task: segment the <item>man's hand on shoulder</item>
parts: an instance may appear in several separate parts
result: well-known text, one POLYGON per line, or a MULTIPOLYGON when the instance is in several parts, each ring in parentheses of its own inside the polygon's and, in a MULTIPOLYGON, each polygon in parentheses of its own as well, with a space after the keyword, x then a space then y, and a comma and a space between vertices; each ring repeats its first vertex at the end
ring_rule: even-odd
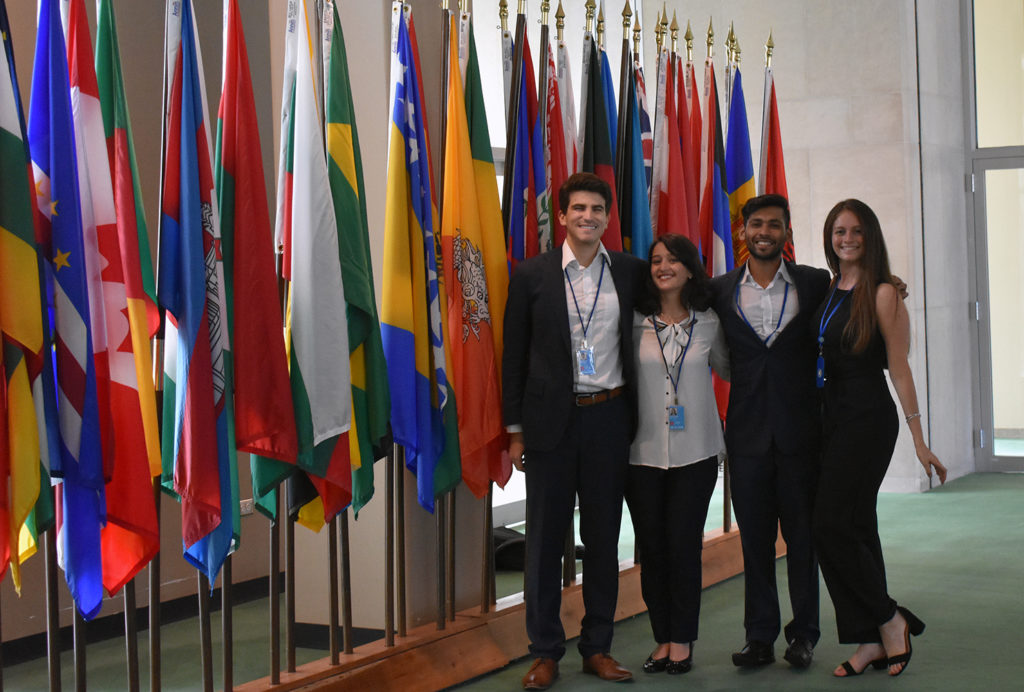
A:
POLYGON ((909 296, 907 284, 896 274, 891 275, 892 283, 904 301, 909 296))

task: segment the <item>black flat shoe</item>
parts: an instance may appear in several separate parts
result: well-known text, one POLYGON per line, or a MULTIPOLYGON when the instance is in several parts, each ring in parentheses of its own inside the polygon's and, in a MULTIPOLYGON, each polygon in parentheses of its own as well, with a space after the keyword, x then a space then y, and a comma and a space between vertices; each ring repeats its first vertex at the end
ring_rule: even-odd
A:
POLYGON ((649 656, 642 666, 643 671, 646 673, 656 673, 665 671, 670 662, 670 658, 666 655, 665 657, 657 659, 653 658, 653 656, 649 656))
POLYGON ((738 667, 756 667, 772 663, 775 661, 773 645, 753 640, 747 642, 743 649, 739 652, 733 653, 732 658, 733 664, 738 667))
POLYGON ((694 642, 689 642, 690 650, 689 655, 685 659, 677 661, 673 660, 669 660, 666 668, 666 672, 671 675, 682 674, 689 672, 692 668, 694 642))

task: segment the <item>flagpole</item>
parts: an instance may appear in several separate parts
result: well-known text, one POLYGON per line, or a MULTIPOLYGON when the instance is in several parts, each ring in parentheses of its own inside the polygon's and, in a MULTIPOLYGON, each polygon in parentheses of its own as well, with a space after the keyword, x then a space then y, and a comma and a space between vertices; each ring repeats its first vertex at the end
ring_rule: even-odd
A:
POLYGON ((204 692, 213 692, 212 637, 210 619, 210 592, 211 586, 206 576, 201 570, 197 568, 197 577, 199 612, 201 665, 204 692))
MULTIPOLYGON (((395 504, 392 514, 395 523, 393 543, 397 554, 397 632, 399 637, 405 637, 407 633, 405 538, 405 471, 406 467, 404 448, 396 445, 394 455, 397 474, 393 481, 395 504)), ((392 582, 392 592, 395 584, 392 582)))
POLYGON ((338 517, 340 528, 341 571, 342 613, 342 648, 345 655, 353 653, 353 626, 352 611, 351 588, 349 531, 348 514, 348 507, 338 517))
MULTIPOLYGON (((59 604, 58 597, 57 572, 56 528, 53 526, 45 532, 44 547, 45 567, 47 634, 47 656, 49 680, 49 689, 59 691, 61 688, 59 604)), ((53 488, 44 488, 43 492, 55 493, 53 488)), ((159 690, 159 686, 154 689, 159 690)))
MULTIPOLYGON (((547 96, 547 82, 550 77, 548 73, 549 27, 549 20, 550 4, 549 0, 542 0, 540 7, 541 18, 540 41, 538 50, 539 74, 539 88, 538 95, 543 101, 538 110, 538 117, 540 121, 540 129, 542 140, 541 150, 546 152, 549 145, 547 134, 547 108, 545 103, 547 96)), ((557 197, 557 191, 552 190, 552 195, 557 197)))
POLYGON ((622 201, 624 194, 626 155, 626 137, 628 116, 627 111, 629 99, 626 94, 629 87, 629 72, 631 65, 629 45, 632 11, 628 0, 626 0, 622 14, 623 22, 623 32, 620 65, 619 99, 618 108, 615 168, 617 199, 622 201))
POLYGON ((222 646, 223 690, 233 690, 233 596, 232 569, 233 555, 228 555, 224 562, 222 570, 221 600, 222 624, 222 646))
POLYGON ((392 449, 385 460, 386 477, 385 482, 385 542, 384 565, 384 630, 385 648, 392 648, 395 643, 394 621, 395 591, 394 587, 395 577, 394 565, 395 545, 395 468, 398 461, 398 444, 393 444, 392 449))

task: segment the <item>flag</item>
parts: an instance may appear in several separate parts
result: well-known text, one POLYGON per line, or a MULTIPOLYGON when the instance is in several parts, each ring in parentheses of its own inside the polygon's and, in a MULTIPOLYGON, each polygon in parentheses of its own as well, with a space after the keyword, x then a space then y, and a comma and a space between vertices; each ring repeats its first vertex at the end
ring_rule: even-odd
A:
POLYGON ((390 387, 394 441, 405 448, 407 467, 417 475, 417 500, 429 511, 433 510, 435 491, 434 474, 446 443, 443 414, 451 399, 446 368, 435 243, 429 155, 420 96, 420 82, 401 2, 393 6, 395 24, 390 86, 391 122, 389 137, 385 224, 384 291, 382 298, 382 337, 390 387))
MULTIPOLYGON (((122 253, 103 117, 84 0, 70 0, 67 36, 72 107, 74 114, 85 248, 88 263, 96 269, 89 288, 93 307, 99 301, 103 307, 92 309, 92 331, 96 356, 101 428, 110 440, 104 444, 107 510, 107 522, 101 534, 104 587, 113 595, 153 558, 159 549, 159 534, 150 473, 150 450, 146 435, 135 353, 135 343, 148 354, 148 325, 143 321, 138 339, 133 338, 126 275, 138 271, 138 255, 131 257, 122 253)), ((147 412, 152 423, 156 421, 154 398, 146 400, 154 407, 147 412)))
MULTIPOLYGON (((491 316, 491 327, 495 364, 498 369, 498 382, 500 387, 501 356, 503 345, 503 318, 508 289, 508 268, 503 246, 504 242, 501 210, 484 101, 475 37, 468 12, 463 15, 462 30, 469 34, 463 41, 467 46, 465 89, 465 99, 477 202, 483 231, 493 239, 488 247, 494 247, 495 238, 499 248, 498 252, 491 251, 484 255, 483 260, 488 280, 488 310, 491 316)), ((512 466, 502 441, 502 453, 489 459, 489 478, 504 487, 511 475, 512 466)), ((560 225, 555 222, 555 233, 560 225)))
POLYGON ((33 197, 21 106, 5 4, 0 0, 0 31, 3 35, 4 50, 0 55, 0 169, 4 182, 0 187, 0 338, 1 357, 0 398, 0 579, 10 565, 14 588, 21 593, 20 564, 25 557, 19 547, 19 538, 40 493, 40 447, 35 406, 30 384, 28 356, 42 352, 44 341, 39 273, 33 219, 33 197))
POLYGON ((624 116, 627 120, 623 133, 623 145, 625 149, 622 156, 623 167, 622 196, 620 203, 620 212, 623 242, 627 250, 638 257, 647 258, 652 239, 651 218, 647 194, 647 182, 642 137, 638 91, 636 82, 637 74, 634 69, 627 69, 625 93, 620 96, 627 102, 624 116))
POLYGON ((328 173, 338 228, 338 241, 347 308, 353 414, 353 430, 350 434, 352 474, 352 506, 355 515, 373 496, 373 463, 382 455, 389 436, 390 396, 374 290, 364 183, 359 140, 351 91, 343 31, 335 5, 331 18, 330 59, 326 87, 328 173))
POLYGON ((191 1, 168 0, 166 12, 165 79, 170 86, 165 115, 164 165, 160 231, 158 300, 167 312, 164 361, 163 487, 180 498, 182 510, 184 558, 205 574, 212 585, 227 555, 235 549, 239 540, 237 472, 231 413, 231 374, 219 218, 216 203, 202 66, 191 1))
POLYGON ((642 66, 637 59, 634 64, 638 108, 638 114, 640 125, 640 134, 645 173, 647 198, 650 199, 652 182, 654 145, 650 114, 647 99, 646 83, 642 66))
POLYGON ((507 114, 510 108, 511 88, 514 60, 514 38, 511 32, 506 28, 501 29, 501 45, 502 63, 504 106, 504 112, 507 114))
POLYGON ((160 320, 150 248, 136 163, 131 126, 124 92, 118 41, 112 1, 100 0, 97 22, 96 69, 99 94, 111 173, 119 242, 121 249, 133 353, 135 357, 136 379, 142 413, 151 476, 159 476, 161 467, 159 431, 157 420, 150 340, 157 332, 160 320))
POLYGON ((100 530, 105 518, 103 452, 96 359, 94 351, 89 286, 92 267, 88 266, 81 214, 75 140, 66 53, 57 0, 43 0, 39 9, 29 128, 29 138, 43 241, 42 250, 50 261, 47 271, 48 292, 53 296, 54 356, 59 402, 59 437, 57 453, 51 457, 51 471, 63 477, 58 493, 59 555, 74 602, 85 620, 93 618, 101 609, 103 593, 100 530))
POLYGON ((617 150, 618 108, 615 97, 614 82, 607 53, 602 44, 599 49, 601 68, 602 89, 609 132, 610 149, 613 153, 617 150))
POLYGON ((687 236, 698 246, 699 198, 697 191, 699 174, 696 165, 698 158, 691 150, 691 117, 686 84, 686 67, 680 56, 672 56, 675 67, 673 74, 676 89, 675 98, 675 107, 677 118, 683 176, 686 193, 686 225, 688 229, 687 236))
POLYGON ((729 272, 733 267, 732 237, 729 221, 729 209, 721 121, 713 63, 710 57, 706 60, 705 77, 705 108, 702 133, 700 178, 701 190, 699 217, 701 248, 709 276, 716 276, 729 272))
MULTIPOLYGON (((284 249, 284 277, 289 280, 286 337, 289 352, 291 385, 298 436, 298 466, 306 472, 322 504, 322 519, 328 521, 350 503, 352 485, 350 439, 352 401, 346 297, 342 275, 337 218, 331 190, 319 100, 321 64, 314 51, 321 44, 314 29, 319 25, 316 4, 310 0, 289 0, 288 15, 297 19, 286 26, 286 53, 277 212, 277 241, 284 249)), ((298 512, 303 496, 292 488, 291 514, 298 512)), ((306 527, 319 529, 320 522, 303 520, 306 527)))
POLYGON ((462 80, 458 66, 458 35, 454 18, 450 18, 444 190, 442 198, 441 245, 448 314, 446 334, 453 364, 450 377, 459 405, 459 443, 461 454, 461 478, 478 499, 486 495, 490 486, 490 460, 501 457, 505 439, 501 416, 498 359, 492 325, 504 311, 504 304, 496 305, 490 295, 492 285, 503 284, 498 295, 507 294, 507 270, 484 259, 503 255, 504 243, 500 220, 482 218, 478 201, 473 159, 462 80))
MULTIPOLYGON (((562 120, 564 135, 567 174, 571 175, 579 170, 579 149, 580 149, 576 119, 576 109, 567 47, 564 41, 559 41, 557 48, 557 74, 559 94, 562 112, 562 120)), ((563 228, 563 236, 555 241, 559 246, 565 235, 563 228)))
POLYGON ((655 237, 667 234, 679 234, 694 239, 694 234, 688 223, 689 216, 686 180, 683 166, 680 135, 676 110, 676 96, 675 69, 668 50, 662 49, 659 64, 658 91, 654 141, 654 155, 650 211, 652 231, 655 237))
MULTIPOLYGON (((701 159, 702 127, 703 121, 694 67, 692 62, 688 60, 684 70, 684 83, 690 128, 689 139, 689 146, 683 148, 684 155, 689 157, 688 165, 692 177, 690 190, 696 203, 698 218, 701 195, 701 159)), ((686 133, 681 132, 681 137, 686 137, 686 133)), ((695 243, 698 247, 700 243, 695 243)))
POLYGON ((536 255, 541 251, 538 197, 546 192, 546 183, 543 166, 543 152, 537 148, 538 143, 533 135, 539 134, 538 105, 534 74, 528 39, 524 32, 519 87, 519 106, 514 127, 516 142, 512 166, 513 194, 510 206, 507 254, 509 269, 513 270, 519 261, 536 255))
POLYGON ((547 51, 548 68, 547 73, 547 84, 542 87, 545 98, 545 138, 544 163, 551 224, 552 228, 551 247, 559 247, 564 240, 566 233, 564 225, 560 222, 558 213, 558 192, 570 174, 567 167, 566 138, 567 129, 563 117, 559 79, 553 53, 549 44, 547 51))
POLYGON ((742 86, 741 74, 738 65, 734 68, 726 151, 726 174, 730 213, 734 265, 745 263, 749 254, 746 245, 740 238, 744 224, 741 211, 747 200, 755 196, 754 174, 750 150, 750 143, 745 102, 742 86))
POLYGON ((603 89, 603 82, 597 49, 594 42, 590 41, 588 97, 585 102, 584 135, 582 145, 582 155, 581 170, 593 173, 605 180, 610 186, 612 193, 611 207, 608 211, 609 223, 602 240, 605 247, 610 250, 622 251, 622 244, 617 201, 615 196, 614 161, 610 140, 604 136, 609 131, 603 89))
MULTIPOLYGON (((788 199, 784 159, 778 110, 774 81, 773 70, 770 64, 765 67, 765 75, 758 189, 758 194, 778 194, 788 199)), ((795 249, 791 240, 786 243, 783 252, 784 258, 789 261, 795 261, 795 249)))

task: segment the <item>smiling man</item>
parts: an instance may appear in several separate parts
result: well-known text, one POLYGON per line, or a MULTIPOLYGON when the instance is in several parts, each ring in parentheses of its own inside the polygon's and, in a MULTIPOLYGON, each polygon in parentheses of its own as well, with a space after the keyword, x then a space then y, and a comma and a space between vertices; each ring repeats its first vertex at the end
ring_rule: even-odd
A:
POLYGON ((634 257, 605 249, 600 239, 608 225, 612 193, 607 183, 591 173, 576 173, 559 190, 560 220, 568 231, 564 245, 519 264, 511 278, 504 320, 503 415, 510 436, 509 453, 516 467, 526 474, 526 558, 525 591, 527 633, 534 662, 523 680, 524 689, 546 689, 558 677, 558 661, 565 653, 565 635, 561 622, 561 559, 577 496, 579 500, 581 538, 585 547, 583 593, 585 610, 579 644, 585 672, 610 681, 630 680, 633 675, 610 656, 618 583, 617 546, 630 442, 636 430, 636 389, 631 320, 634 298, 645 273, 645 263, 634 257))
POLYGON ((763 195, 750 199, 743 208, 744 226, 741 236, 750 252, 746 264, 713 280, 715 309, 724 329, 730 352, 731 386, 726 424, 726 440, 732 483, 732 499, 740 532, 744 561, 746 642, 742 650, 732 655, 734 664, 746 668, 774 662, 774 642, 782 628, 775 576, 775 543, 779 525, 786 543, 789 592, 793 618, 785 627, 786 659, 793 667, 806 668, 812 662, 813 648, 819 637, 818 568, 812 545, 811 524, 820 431, 819 401, 815 383, 815 345, 810 333, 809 320, 825 296, 830 280, 828 271, 783 261, 781 251, 792 235, 788 200, 780 195, 763 195))

